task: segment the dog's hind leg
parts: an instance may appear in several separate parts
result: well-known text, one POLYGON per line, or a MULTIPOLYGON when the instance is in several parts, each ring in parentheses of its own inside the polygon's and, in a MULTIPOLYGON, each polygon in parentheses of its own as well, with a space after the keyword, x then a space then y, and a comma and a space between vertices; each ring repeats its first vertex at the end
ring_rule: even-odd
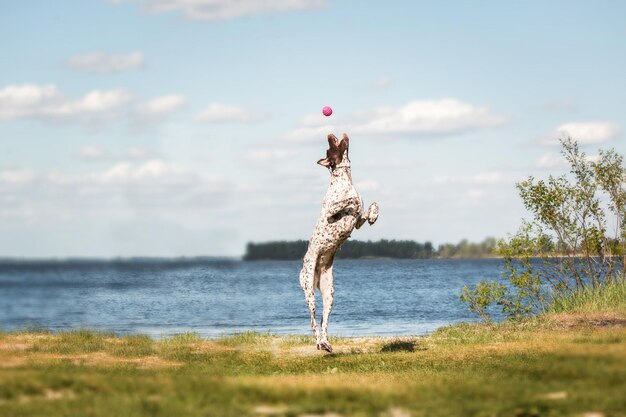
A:
POLYGON ((311 316, 311 327, 316 339, 316 344, 320 339, 320 335, 315 313, 315 293, 316 281, 315 277, 316 273, 317 256, 310 256, 308 252, 304 258, 303 266, 300 275, 300 283, 305 295, 305 297, 311 316))
POLYGON ((328 323, 334 300, 334 280, 332 258, 330 265, 323 265, 320 278, 320 289, 323 301, 323 312, 321 322, 321 339, 317 346, 321 349, 332 352, 332 348, 328 340, 328 323))

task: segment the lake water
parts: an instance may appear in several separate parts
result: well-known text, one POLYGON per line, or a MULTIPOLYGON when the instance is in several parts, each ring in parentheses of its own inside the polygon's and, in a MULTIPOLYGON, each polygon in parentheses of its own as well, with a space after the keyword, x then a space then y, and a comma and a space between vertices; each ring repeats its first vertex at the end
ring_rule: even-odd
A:
MULTIPOLYGON (((299 282, 300 261, 273 261, 251 262, 206 260, 193 262, 149 261, 33 263, 0 263, 0 329, 9 330, 38 327, 56 330, 87 328, 119 333, 142 333, 156 337, 189 331, 197 332, 205 338, 249 330, 282 334, 306 334, 310 332, 308 311, 299 282)), ((458 298, 463 286, 473 284, 480 280, 500 280, 501 259, 481 260, 336 260, 335 265, 335 301, 329 324, 330 336, 397 335, 420 335, 454 322, 477 319, 458 298)), ((321 314, 321 301, 318 296, 317 313, 321 314)))

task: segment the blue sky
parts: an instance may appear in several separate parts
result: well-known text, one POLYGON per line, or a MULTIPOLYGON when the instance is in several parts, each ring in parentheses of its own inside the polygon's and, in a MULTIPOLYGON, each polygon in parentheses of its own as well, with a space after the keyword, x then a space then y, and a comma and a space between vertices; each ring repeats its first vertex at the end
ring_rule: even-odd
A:
POLYGON ((478 2, 388 2, 309 0, 194 0, 60 1, 3 2, 0 6, 0 156, 0 256, 48 257, 85 256, 118 256, 241 255, 246 242, 310 237, 328 181, 328 173, 314 163, 325 154, 327 132, 350 134, 353 178, 366 204, 376 200, 382 209, 377 225, 354 232, 354 239, 397 238, 439 243, 504 235, 515 230, 525 214, 514 183, 532 174, 538 177, 566 172, 554 141, 566 133, 576 137, 590 156, 600 147, 626 152, 624 137, 626 94, 626 6, 622 1, 478 2), (335 113, 327 119, 320 113, 324 104, 333 107, 335 113))

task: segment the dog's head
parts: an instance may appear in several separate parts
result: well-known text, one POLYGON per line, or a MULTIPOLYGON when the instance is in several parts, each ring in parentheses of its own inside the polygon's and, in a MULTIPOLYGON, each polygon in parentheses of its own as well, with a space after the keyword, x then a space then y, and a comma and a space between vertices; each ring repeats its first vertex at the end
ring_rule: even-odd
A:
POLYGON ((349 164, 348 154, 349 144, 349 137, 344 133, 340 142, 334 134, 330 133, 328 137, 329 148, 326 152, 326 158, 320 159, 317 163, 332 170, 333 170, 343 162, 347 162, 349 164))

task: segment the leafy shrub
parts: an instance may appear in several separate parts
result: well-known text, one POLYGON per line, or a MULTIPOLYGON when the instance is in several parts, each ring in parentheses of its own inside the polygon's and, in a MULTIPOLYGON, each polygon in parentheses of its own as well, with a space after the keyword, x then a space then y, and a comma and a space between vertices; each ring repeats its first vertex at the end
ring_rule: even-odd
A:
POLYGON ((509 285, 481 282, 472 289, 465 287, 460 298, 485 320, 489 320, 488 309, 494 305, 500 306, 504 314, 511 318, 518 318, 530 315, 544 308, 548 294, 563 297, 589 287, 593 289, 626 280, 626 189, 626 170, 623 166, 623 157, 612 150, 600 150, 597 158, 588 158, 572 138, 562 139, 562 154, 570 166, 570 175, 549 176, 547 180, 537 180, 532 176, 516 185, 525 206, 533 216, 532 220, 524 222, 519 231, 506 240, 499 241, 496 251, 504 258, 504 275, 509 285))

